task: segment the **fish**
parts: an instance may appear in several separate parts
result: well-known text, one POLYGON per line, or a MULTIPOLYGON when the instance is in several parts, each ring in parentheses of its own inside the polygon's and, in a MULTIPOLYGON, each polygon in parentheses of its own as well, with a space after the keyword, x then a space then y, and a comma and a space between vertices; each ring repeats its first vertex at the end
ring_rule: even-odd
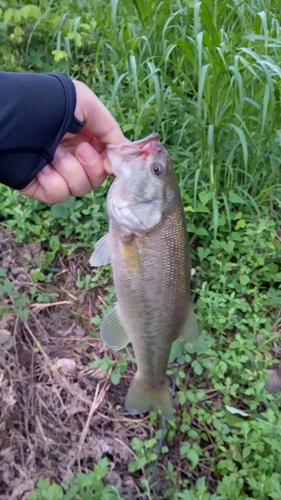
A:
POLYGON ((175 170, 167 150, 162 146, 158 133, 152 133, 148 137, 134 142, 115 145, 107 145, 107 157, 115 177, 107 195, 106 206, 109 219, 109 232, 97 242, 89 262, 91 266, 101 266, 111 263, 117 302, 102 322, 100 336, 110 349, 119 350, 132 343, 137 366, 137 370, 128 390, 125 402, 126 409, 130 414, 135 415, 150 411, 155 412, 161 411, 163 417, 168 420, 173 419, 173 405, 166 373, 172 343, 178 339, 184 342, 195 342, 200 334, 196 317, 192 307, 190 289, 191 264, 188 247, 188 237, 182 200, 175 170))

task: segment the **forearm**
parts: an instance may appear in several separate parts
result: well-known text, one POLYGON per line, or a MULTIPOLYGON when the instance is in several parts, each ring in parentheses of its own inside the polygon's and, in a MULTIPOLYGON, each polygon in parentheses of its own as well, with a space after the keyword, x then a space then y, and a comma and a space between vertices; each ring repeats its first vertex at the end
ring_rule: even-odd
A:
POLYGON ((67 76, 57 73, 44 74, 12 73, 0 72, 0 182, 16 189, 22 189, 27 186, 44 166, 52 161, 56 150, 61 140, 67 132, 78 133, 83 124, 74 118, 74 113, 76 102, 75 86, 67 76))

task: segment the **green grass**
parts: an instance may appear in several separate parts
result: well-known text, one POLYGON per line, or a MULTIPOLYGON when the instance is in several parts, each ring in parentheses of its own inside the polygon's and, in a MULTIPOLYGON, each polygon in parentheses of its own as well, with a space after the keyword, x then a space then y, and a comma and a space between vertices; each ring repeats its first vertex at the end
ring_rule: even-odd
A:
MULTIPOLYGON (((169 483, 165 498, 192 500, 281 499, 280 464, 280 440, 281 424, 278 401, 263 390, 268 370, 275 362, 274 339, 281 342, 276 317, 281 305, 280 239, 279 222, 281 188, 280 169, 281 135, 281 11, 277 1, 269 0, 204 0, 197 2, 192 0, 149 2, 144 0, 66 1, 47 2, 42 0, 30 7, 21 7, 15 2, 10 2, 10 9, 0 2, 3 10, 0 19, 0 53, 4 62, 3 69, 26 71, 63 71, 88 83, 113 113, 128 137, 138 139, 154 131, 159 132, 174 161, 183 197, 195 269, 194 288, 197 296, 196 311, 202 326, 202 339, 194 350, 184 352, 184 364, 178 375, 178 396, 181 404, 176 421, 167 427, 166 449, 162 452, 164 475, 169 483), (176 468, 169 459, 169 448, 177 437, 181 440, 178 458, 188 465, 185 477, 178 482, 176 468), (243 408, 249 415, 243 419, 227 411, 225 405, 243 408), (214 405, 204 391, 208 388, 218 392, 220 402, 214 405), (185 371, 186 367, 192 375, 190 387, 185 371)), ((87 249, 107 230, 104 202, 109 182, 99 190, 54 208, 22 198, 7 188, 1 187, 0 202, 2 224, 13 228, 19 241, 41 240, 46 250, 41 266, 44 271, 48 270, 56 252, 66 255, 79 247, 87 249)), ((144 469, 149 478, 159 436, 154 429, 154 441, 147 443, 132 442, 132 447, 141 458, 139 463, 133 463, 129 472, 144 469)), ((150 498, 161 498, 155 489, 150 498)), ((143 492, 150 489, 143 483, 143 492)))
POLYGON ((207 189, 212 195, 212 223, 215 232, 218 224, 218 208, 222 201, 227 211, 232 209, 228 194, 231 188, 244 200, 249 213, 260 213, 262 207, 280 199, 280 175, 278 151, 280 147, 280 101, 281 61, 280 14, 271 2, 222 2, 206 0, 202 2, 138 2, 112 1, 110 5, 95 1, 92 6, 87 2, 50 2, 47 11, 44 2, 38 2, 38 7, 23 12, 17 22, 16 11, 9 9, 3 14, 5 20, 1 48, 7 69, 26 69, 38 71, 61 70, 86 81, 98 94, 114 113, 124 130, 132 138, 138 138, 153 130, 158 130, 174 158, 177 169, 188 177, 189 188, 195 205, 201 188, 207 189))

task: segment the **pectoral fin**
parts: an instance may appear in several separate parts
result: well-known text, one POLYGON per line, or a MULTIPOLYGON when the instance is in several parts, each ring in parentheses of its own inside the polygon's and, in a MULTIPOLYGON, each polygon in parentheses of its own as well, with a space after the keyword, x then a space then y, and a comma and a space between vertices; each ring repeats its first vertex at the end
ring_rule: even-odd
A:
POLYGON ((90 265, 94 267, 98 267, 104 265, 110 264, 109 238, 109 234, 108 233, 102 237, 96 244, 94 248, 94 251, 91 256, 89 261, 90 265))
POLYGON ((179 336, 179 340, 185 342, 192 342, 196 341, 200 334, 198 323, 193 309, 191 305, 190 306, 187 319, 183 328, 179 336))
POLYGON ((104 319, 102 323, 101 328, 100 334, 102 339, 108 346, 114 350, 119 350, 125 347, 129 343, 129 339, 122 323, 119 317, 117 303, 104 319))

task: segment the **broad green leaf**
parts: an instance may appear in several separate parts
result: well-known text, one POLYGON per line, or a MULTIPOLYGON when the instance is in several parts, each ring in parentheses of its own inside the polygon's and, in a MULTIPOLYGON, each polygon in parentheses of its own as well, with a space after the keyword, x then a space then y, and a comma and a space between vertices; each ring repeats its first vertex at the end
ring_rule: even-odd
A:
POLYGON ((28 18, 32 18, 37 19, 40 17, 41 13, 40 9, 38 6, 31 4, 30 5, 26 5, 20 9, 20 13, 22 17, 26 19, 28 18))
POLYGON ((118 385, 119 381, 120 383, 121 376, 120 369, 118 368, 114 368, 114 369, 111 374, 111 378, 110 376, 111 381, 114 385, 118 385))
POLYGON ((246 286, 250 281, 250 277, 247 275, 241 275, 239 276, 239 280, 241 284, 241 285, 246 286))
POLYGON ((134 128, 134 124, 130 123, 126 124, 125 123, 122 127, 123 132, 125 133, 130 130, 133 130, 134 128))
POLYGON ((208 348, 208 344, 207 344, 206 340, 203 335, 200 335, 198 339, 192 344, 185 344, 185 352, 187 352, 191 354, 196 353, 202 353, 207 352, 208 348))
POLYGON ((233 252, 235 245, 236 244, 232 241, 230 240, 226 242, 223 242, 222 240, 221 244, 222 248, 228 253, 229 253, 229 254, 233 252))
POLYGON ((247 447, 243 448, 242 455, 243 460, 244 460, 249 456, 252 451, 252 448, 249 446, 245 446, 247 447))
POLYGON ((187 452, 187 458, 191 463, 191 464, 194 469, 197 465, 199 460, 199 456, 197 452, 192 448, 187 452))
POLYGON ((242 199, 238 194, 231 190, 229 193, 229 200, 231 203, 238 204, 245 204, 245 200, 242 199))
POLYGON ((73 196, 69 196, 66 201, 59 205, 61 205, 65 207, 65 208, 69 208, 73 206, 76 200, 77 199, 73 196))
POLYGON ((67 219, 68 217, 68 213, 67 209, 64 204, 53 204, 51 208, 51 212, 53 216, 53 217, 58 218, 67 219))
POLYGON ((57 252, 60 248, 60 241, 58 236, 54 235, 52 235, 49 242, 50 248, 53 252, 57 252))
POLYGON ((186 455, 190 449, 190 443, 186 441, 187 442, 183 442, 180 447, 180 454, 182 455, 186 455))
POLYGON ((30 271, 30 274, 33 282, 40 282, 38 281, 44 282, 46 280, 46 276, 38 269, 34 269, 30 271))
POLYGON ((68 60, 68 54, 63 50, 56 50, 56 49, 52 51, 52 54, 54 57, 55 62, 58 62, 62 60, 68 60))
POLYGON ((25 324, 27 321, 29 316, 29 312, 28 309, 19 309, 15 308, 15 313, 25 324))
POLYGON ((279 269, 278 265, 273 262, 272 262, 267 266, 270 273, 270 274, 275 275, 277 272, 278 274, 279 269))
POLYGON ((235 226, 235 230, 244 229, 246 227, 246 223, 244 219, 240 219, 240 221, 239 219, 235 226))
POLYGON ((207 236, 209 235, 208 231, 204 228, 202 227, 197 228, 195 230, 195 234, 199 236, 207 236))
POLYGON ((210 192, 202 191, 198 194, 200 200, 204 206, 205 205, 213 198, 213 193, 209 191, 210 192))

